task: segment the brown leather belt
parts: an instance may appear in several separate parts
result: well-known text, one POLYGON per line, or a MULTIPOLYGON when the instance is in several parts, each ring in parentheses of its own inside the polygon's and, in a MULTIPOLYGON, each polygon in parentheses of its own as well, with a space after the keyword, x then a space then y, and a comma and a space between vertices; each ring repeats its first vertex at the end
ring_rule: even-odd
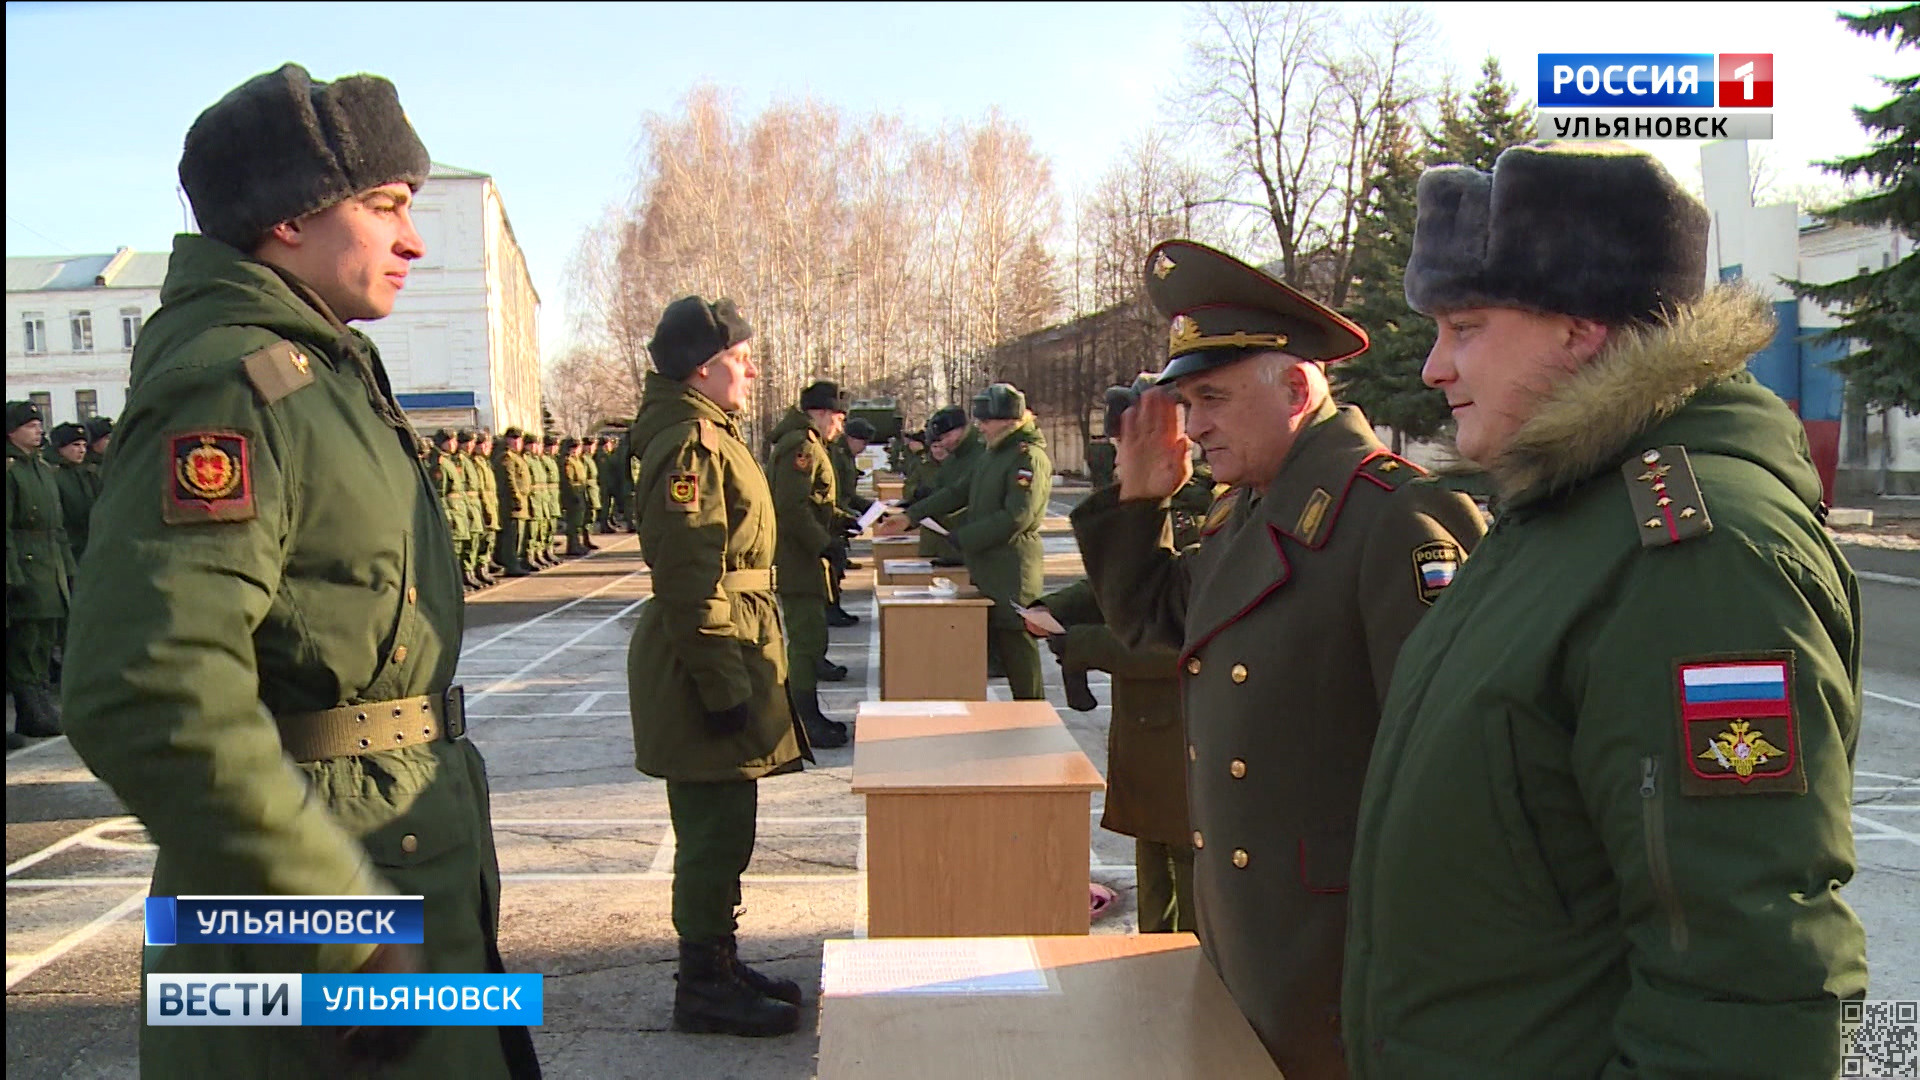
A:
POLYGON ((724 572, 719 584, 724 591, 738 593, 775 591, 776 585, 775 569, 769 568, 735 570, 724 572))
POLYGON ((454 686, 440 694, 345 706, 323 711, 275 717, 284 750, 297 762, 310 762, 363 755, 442 739, 457 740, 466 734, 463 687, 454 686))

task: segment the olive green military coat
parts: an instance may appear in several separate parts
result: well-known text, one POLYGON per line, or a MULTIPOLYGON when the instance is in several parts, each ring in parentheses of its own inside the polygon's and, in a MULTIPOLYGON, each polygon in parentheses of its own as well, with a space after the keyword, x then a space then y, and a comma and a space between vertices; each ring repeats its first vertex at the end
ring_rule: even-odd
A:
POLYGON ((465 472, 476 522, 482 536, 491 536, 501 525, 498 502, 496 477, 490 462, 475 453, 466 453, 459 456, 465 472))
POLYGON ((1164 505, 1118 501, 1114 487, 1089 496, 1071 517, 1101 609, 1124 643, 1178 646, 1188 729, 1188 790, 1199 935, 1224 983, 1284 1072, 1303 1077, 1338 1075, 1342 1069, 1338 1008, 1348 875, 1360 790, 1381 706, 1402 641, 1445 590, 1444 574, 1464 561, 1485 527, 1472 502, 1422 479, 1421 470, 1385 450, 1358 409, 1327 406, 1299 436, 1278 477, 1261 497, 1244 488, 1215 505, 1198 546, 1173 550, 1164 505))
POLYGON ((22 452, 10 440, 5 442, 6 462, 5 503, 6 531, 6 620, 60 619, 68 615, 70 582, 75 566, 64 524, 63 504, 55 471, 37 452, 22 452))
POLYGON ((1496 525, 1443 600, 1407 641, 1388 698, 1360 812, 1345 993, 1349 1057, 1357 1076, 1827 1078, 1841 1073, 1842 1002, 1868 990, 1863 928, 1839 893, 1856 868, 1850 813, 1853 756, 1860 722, 1860 597, 1855 577, 1817 519, 1821 489, 1800 420, 1743 368, 1772 339, 1773 321, 1763 299, 1718 289, 1673 322, 1602 358, 1555 391, 1491 472, 1505 495, 1496 525), (1719 681, 1710 675, 1749 675, 1746 690, 1719 681))
POLYGON ((590 511, 598 511, 602 504, 599 475, 599 455, 590 453, 577 455, 582 473, 581 489, 585 507, 590 511))
POLYGON ((590 462, 581 455, 573 454, 557 461, 560 471, 560 496, 562 513, 568 515, 585 512, 590 506, 588 495, 590 462))
MULTIPOLYGON (((768 461, 768 476, 777 516, 779 537, 776 554, 780 593, 797 596, 828 596, 829 590, 827 552, 838 535, 834 528, 841 520, 836 472, 827 446, 810 422, 798 426, 782 423, 783 435, 771 448, 768 461)), ((795 410, 804 422, 806 415, 795 410)))
POLYGON ((1043 591, 1044 555, 1039 534, 1051 493, 1051 463, 1045 451, 1045 440, 1031 416, 1007 433, 967 466, 967 486, 949 486, 907 509, 908 517, 916 523, 932 516, 950 528, 952 540, 965 559, 973 586, 996 603, 988 618, 995 626, 1016 627, 1023 625, 1012 605, 1029 605, 1043 591), (944 520, 946 515, 965 508, 965 522, 944 520))
POLYGON ((467 477, 457 460, 457 455, 436 447, 429 451, 427 461, 428 471, 434 482, 448 521, 451 540, 458 541, 469 539, 475 528, 469 509, 467 477))
POLYGON ((786 654, 775 596, 764 584, 739 587, 728 574, 772 569, 777 539, 776 513, 766 477, 741 438, 734 418, 687 384, 649 372, 640 411, 627 436, 640 463, 636 500, 641 551, 651 570, 653 595, 641 610, 629 649, 628 672, 637 769, 675 782, 751 779, 795 767, 802 748, 786 693, 786 654), (755 720, 739 734, 720 738, 708 733, 704 715, 744 703, 753 710, 755 720))
POLYGON ((89 533, 92 506, 97 499, 100 484, 98 471, 85 462, 72 463, 56 456, 47 460, 53 470, 61 501, 63 526, 66 532, 69 548, 76 563, 84 552, 89 533))
POLYGON ((511 450, 504 443, 495 450, 493 465, 496 476, 496 493, 499 498, 499 511, 502 519, 531 520, 532 512, 534 477, 525 452, 511 450))
POLYGON ((836 439, 828 446, 840 504, 855 517, 865 512, 872 501, 857 493, 856 487, 860 473, 855 456, 843 438, 836 439))
MULTIPOLYGON (((177 236, 158 310, 145 325, 132 360, 131 395, 120 419, 71 616, 64 679, 64 727, 76 751, 142 821, 157 848, 152 895, 424 894, 427 964, 438 972, 497 972, 498 881, 482 756, 464 738, 297 765, 284 753, 274 717, 442 692, 452 683, 463 634, 462 586, 439 501, 372 341, 334 320, 311 289, 213 239, 177 236)), ((141 1027, 143 1076, 345 1076, 326 1030, 264 1027, 141 1027)), ((366 960, 369 945, 186 945, 148 949, 143 969, 150 972, 347 972, 366 960)), ((523 1029, 435 1027, 391 1076, 503 1077, 533 1052, 523 1029)))
MULTIPOLYGON (((970 484, 972 468, 986 452, 986 443, 977 428, 970 428, 944 461, 934 462, 934 470, 930 475, 930 484, 920 496, 910 500, 909 507, 935 495, 957 488, 964 492, 970 484)), ((960 551, 946 538, 923 527, 917 552, 921 557, 961 559, 960 551)), ((947 513, 949 525, 962 521, 965 508, 947 513)))

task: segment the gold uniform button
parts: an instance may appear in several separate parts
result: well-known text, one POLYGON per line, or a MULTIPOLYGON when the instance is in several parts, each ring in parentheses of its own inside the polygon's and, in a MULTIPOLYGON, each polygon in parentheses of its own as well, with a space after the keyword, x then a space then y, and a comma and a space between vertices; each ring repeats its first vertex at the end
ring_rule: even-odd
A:
POLYGON ((1204 838, 1202 834, 1198 829, 1193 832, 1193 845, 1196 849, 1200 849, 1204 848, 1204 838))
POLYGON ((417 588, 413 586, 409 586, 406 591, 406 602, 410 605, 417 603, 417 588))
POLYGON ((1197 762, 1198 758, 1196 746, 1190 743, 1187 749, 1190 761, 1197 762))
POLYGON ((419 844, 418 837, 414 834, 405 834, 400 841, 400 846, 403 852, 411 854, 417 851, 419 844))
POLYGON ((1186 666, 1187 672, 1191 675, 1199 675, 1202 665, 1200 659, 1196 657, 1190 658, 1186 666))
POLYGON ((1237 868, 1244 868, 1248 865, 1249 859, 1248 853, 1243 849, 1236 849, 1232 855, 1232 863, 1237 868))
POLYGON ((1236 779, 1244 778, 1247 771, 1246 763, 1243 760, 1235 759, 1230 763, 1229 770, 1231 776, 1236 779))
POLYGON ((1233 682, 1237 684, 1244 683, 1248 676, 1248 670, 1244 665, 1235 664, 1230 672, 1230 676, 1233 682))
POLYGON ((409 652, 405 646, 399 646, 394 650, 393 657, 393 662, 398 663, 404 663, 409 652))

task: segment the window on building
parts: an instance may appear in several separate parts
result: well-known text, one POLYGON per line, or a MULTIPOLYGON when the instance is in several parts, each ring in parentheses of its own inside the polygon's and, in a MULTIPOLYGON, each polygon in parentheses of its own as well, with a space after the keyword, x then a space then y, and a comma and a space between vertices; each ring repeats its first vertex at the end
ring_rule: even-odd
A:
POLYGON ((97 391, 90 389, 80 389, 75 391, 76 411, 78 421, 85 421, 98 415, 98 404, 97 391))
POLYGON ((140 309, 136 307, 129 307, 120 309, 120 320, 122 332, 124 350, 131 350, 135 347, 142 322, 140 309))
POLYGON ((48 350, 44 313, 36 312, 23 312, 24 350, 25 354, 45 354, 48 350))
POLYGON ((52 427, 51 392, 33 392, 28 395, 29 401, 35 406, 45 426, 52 427))
POLYGON ((72 352, 93 352, 93 331, 90 311, 83 310, 71 313, 70 319, 72 352))

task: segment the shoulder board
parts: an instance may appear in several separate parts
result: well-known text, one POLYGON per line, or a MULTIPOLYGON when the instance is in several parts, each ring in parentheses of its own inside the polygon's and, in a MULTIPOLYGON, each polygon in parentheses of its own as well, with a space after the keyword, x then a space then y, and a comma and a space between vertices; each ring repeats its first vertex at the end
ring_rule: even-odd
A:
POLYGON ((703 417, 698 420, 698 436, 700 444, 709 451, 717 450, 720 444, 721 433, 717 425, 710 420, 703 417))
POLYGON ((1219 531, 1229 520, 1238 502, 1239 489, 1228 487, 1216 497, 1201 526, 1202 535, 1207 536, 1219 531))
POLYGON ((311 371, 311 360, 302 348, 287 340, 282 340, 245 356, 241 362, 247 376, 265 404, 270 405, 313 383, 314 377, 311 371))
POLYGON ((1390 490, 1394 490, 1407 481, 1428 476, 1427 470, 1409 460, 1385 450, 1380 450, 1362 460, 1356 471, 1356 475, 1364 475, 1377 484, 1390 490))
POLYGON ((1627 460, 1620 468, 1627 485, 1635 522, 1635 529, 1643 547, 1653 548, 1670 545, 1712 532, 1712 524, 1685 448, 1676 444, 1647 450, 1627 460))

